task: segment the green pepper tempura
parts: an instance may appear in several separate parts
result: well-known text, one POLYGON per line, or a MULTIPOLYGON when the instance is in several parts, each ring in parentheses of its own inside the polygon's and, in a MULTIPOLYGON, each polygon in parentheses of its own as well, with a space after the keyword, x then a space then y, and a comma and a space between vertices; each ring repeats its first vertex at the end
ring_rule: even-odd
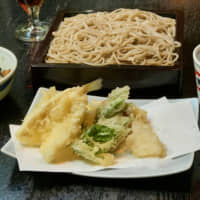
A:
POLYGON ((131 105, 126 102, 127 98, 128 99, 130 87, 126 86, 125 87, 119 88, 114 89, 109 95, 107 100, 102 103, 98 109, 95 123, 91 125, 88 129, 84 131, 80 139, 79 139, 73 144, 73 148, 76 153, 80 156, 88 160, 97 164, 105 164, 104 159, 106 159, 105 155, 107 155, 107 153, 111 153, 116 150, 117 147, 125 140, 128 135, 130 131, 129 125, 133 117, 132 115, 127 114, 127 111, 131 105))

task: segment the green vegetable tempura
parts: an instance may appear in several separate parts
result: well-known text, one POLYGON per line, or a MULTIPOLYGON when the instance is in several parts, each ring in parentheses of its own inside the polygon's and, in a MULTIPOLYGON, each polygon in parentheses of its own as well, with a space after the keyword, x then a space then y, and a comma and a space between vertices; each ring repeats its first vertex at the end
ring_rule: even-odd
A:
POLYGON ((125 101, 128 99, 130 87, 126 86, 125 87, 119 88, 114 89, 109 95, 107 100, 99 107, 97 116, 96 123, 90 126, 88 129, 84 131, 80 139, 73 144, 73 148, 76 153, 80 156, 88 160, 98 164, 102 164, 104 158, 104 153, 111 153, 125 140, 128 135, 130 130, 128 126, 133 116, 124 114, 130 105, 125 101))

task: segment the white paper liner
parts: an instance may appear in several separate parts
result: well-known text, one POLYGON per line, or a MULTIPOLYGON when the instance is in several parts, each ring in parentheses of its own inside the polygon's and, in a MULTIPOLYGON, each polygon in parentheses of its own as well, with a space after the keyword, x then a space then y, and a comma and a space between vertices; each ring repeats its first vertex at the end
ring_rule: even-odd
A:
MULTIPOLYGON (((157 168, 162 165, 169 161, 169 159, 182 155, 196 151, 200 149, 200 135, 192 107, 192 104, 186 100, 182 102, 168 103, 167 98, 161 98, 143 106, 143 107, 148 113, 148 117, 152 124, 153 128, 156 132, 161 141, 165 144, 167 151, 167 157, 163 159, 155 158, 150 158, 142 159, 134 158, 130 153, 125 153, 121 158, 117 158, 117 164, 111 166, 106 168, 111 168, 116 169, 134 167, 140 167, 144 166, 150 168, 157 168)), ((71 161, 59 164, 49 164, 45 162, 40 153, 38 148, 25 147, 18 142, 15 138, 15 132, 19 126, 15 125, 10 125, 10 130, 15 147, 16 154, 20 170, 25 171, 34 171, 57 172, 88 172, 105 169, 104 167, 92 165, 82 160, 71 161)))

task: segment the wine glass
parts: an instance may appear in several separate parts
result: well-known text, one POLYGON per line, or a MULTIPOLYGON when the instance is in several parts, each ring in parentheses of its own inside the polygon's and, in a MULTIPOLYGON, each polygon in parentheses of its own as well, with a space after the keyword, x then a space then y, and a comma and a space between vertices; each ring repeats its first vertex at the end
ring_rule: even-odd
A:
POLYGON ((15 33, 17 38, 20 40, 28 42, 35 42, 40 41, 44 39, 49 28, 49 24, 46 22, 44 22, 39 20, 40 7, 41 7, 43 3, 43 0, 17 0, 28 16, 28 22, 29 23, 20 25, 16 28, 16 32, 15 33))

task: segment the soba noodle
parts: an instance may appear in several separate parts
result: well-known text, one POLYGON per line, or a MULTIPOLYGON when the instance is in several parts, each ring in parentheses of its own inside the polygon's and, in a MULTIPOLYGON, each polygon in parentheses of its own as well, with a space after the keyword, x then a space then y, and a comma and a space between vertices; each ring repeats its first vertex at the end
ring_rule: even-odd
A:
POLYGON ((71 17, 66 17, 59 27, 57 31, 53 33, 54 37, 52 41, 45 61, 48 63, 84 63, 90 65, 101 66, 111 64, 156 65, 171 66, 177 61, 179 56, 174 50, 182 45, 177 41, 175 41, 176 27, 176 23, 175 19, 160 16, 154 13, 135 9, 118 9, 112 12, 99 12, 88 14, 81 14, 71 17))

